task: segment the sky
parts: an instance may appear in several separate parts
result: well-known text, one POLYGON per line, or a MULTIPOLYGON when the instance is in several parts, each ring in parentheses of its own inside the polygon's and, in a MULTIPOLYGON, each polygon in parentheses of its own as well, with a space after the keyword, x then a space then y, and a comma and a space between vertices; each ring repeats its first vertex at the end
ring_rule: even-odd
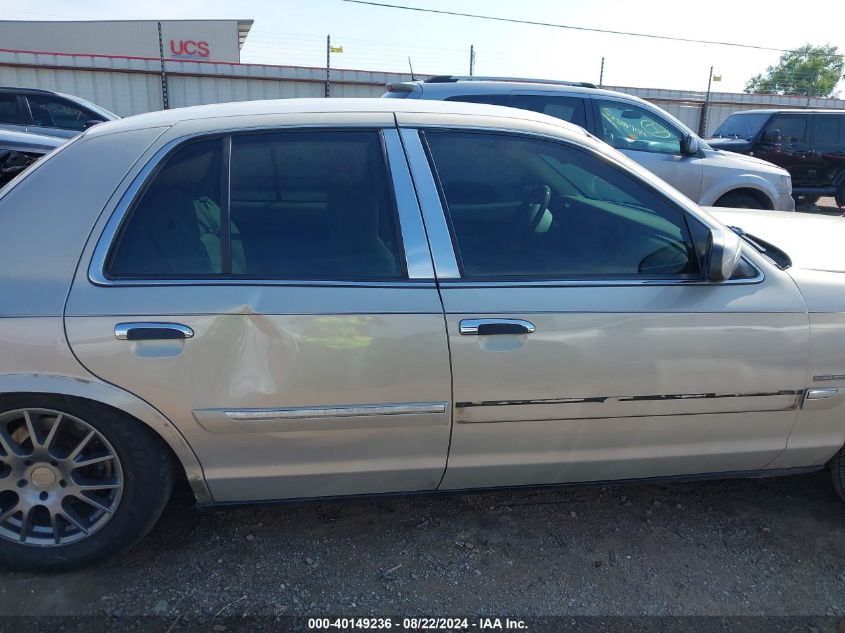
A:
MULTIPOLYGON (((476 49, 475 75, 512 76, 599 82, 602 58, 605 58, 603 85, 661 88, 696 91, 706 91, 711 65, 722 80, 713 84, 713 91, 740 92, 749 78, 776 63, 781 53, 723 46, 675 42, 415 12, 353 4, 338 0, 146 0, 139 2, 44 0, 0 0, 0 19, 43 20, 80 19, 179 19, 222 18, 251 19, 255 21, 241 55, 242 62, 325 67, 326 35, 330 33, 333 45, 343 46, 343 53, 332 54, 332 67, 408 72, 408 56, 416 73, 432 74, 468 74, 470 45, 476 49)), ((667 0, 383 0, 389 3, 575 26, 688 38, 725 41, 789 50, 807 43, 836 45, 845 53, 845 1, 821 0, 808 5, 782 0, 706 0, 702 2, 667 0)), ((845 96, 845 81, 839 84, 840 97, 845 96)))

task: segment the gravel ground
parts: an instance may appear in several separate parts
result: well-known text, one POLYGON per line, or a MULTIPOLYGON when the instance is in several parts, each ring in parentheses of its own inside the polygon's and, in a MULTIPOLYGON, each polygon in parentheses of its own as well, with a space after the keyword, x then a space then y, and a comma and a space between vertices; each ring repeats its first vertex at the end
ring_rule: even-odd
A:
POLYGON ((801 210, 810 213, 822 213, 828 215, 840 215, 845 214, 845 208, 841 209, 837 206, 835 199, 832 197, 827 197, 825 198, 821 198, 813 208, 801 210))
POLYGON ((118 620, 140 616, 224 618, 233 616, 417 614, 642 616, 709 615, 725 616, 774 615, 845 616, 845 506, 835 496, 825 472, 786 478, 504 491, 433 496, 390 497, 246 507, 204 514, 191 507, 188 493, 179 489, 158 524, 143 542, 124 555, 93 567, 56 576, 0 572, 0 615, 96 615, 118 620))

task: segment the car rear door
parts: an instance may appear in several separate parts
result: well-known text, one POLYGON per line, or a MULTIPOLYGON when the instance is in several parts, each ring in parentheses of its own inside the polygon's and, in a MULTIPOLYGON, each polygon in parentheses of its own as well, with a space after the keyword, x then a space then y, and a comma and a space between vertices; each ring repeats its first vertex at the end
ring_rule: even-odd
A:
POLYGON ((755 156, 784 168, 790 173, 794 187, 802 187, 811 186, 809 178, 810 163, 808 119, 807 115, 778 114, 770 118, 763 131, 755 156), (779 133, 777 138, 766 139, 766 135, 775 131, 779 133))
POLYGON ((734 279, 721 283, 707 283, 699 273, 709 230, 670 200, 611 161, 551 139, 498 131, 413 129, 422 116, 405 115, 407 129, 401 129, 431 241, 446 317, 452 358, 454 421, 448 467, 441 489, 520 485, 752 470, 762 468, 783 451, 802 395, 808 349, 808 318, 800 295, 785 273, 744 262, 734 279), (429 160, 437 178, 429 176, 429 160))
POLYGON ((684 155, 681 150, 685 134, 668 120, 649 109, 622 99, 604 98, 593 98, 596 134, 600 138, 652 172, 694 201, 698 201, 701 193, 705 164, 703 158, 695 155, 684 155))
POLYGON ((94 374, 146 399, 174 423, 198 456, 215 502, 435 489, 444 471, 450 430, 451 396, 449 357, 442 312, 420 214, 392 114, 335 116, 328 125, 325 115, 290 115, 262 120, 261 129, 243 132, 241 119, 219 119, 217 129, 237 128, 230 133, 198 134, 189 122, 175 126, 167 143, 126 184, 97 226, 75 280, 66 309, 66 332, 76 357, 94 374))

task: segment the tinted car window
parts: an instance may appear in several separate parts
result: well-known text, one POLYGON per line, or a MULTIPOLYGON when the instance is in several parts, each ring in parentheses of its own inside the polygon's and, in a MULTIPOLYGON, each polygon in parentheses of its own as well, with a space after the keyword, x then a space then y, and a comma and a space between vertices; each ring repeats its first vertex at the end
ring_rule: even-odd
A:
POLYGON ((472 103, 481 103, 493 105, 508 105, 508 95, 497 94, 474 94, 472 95, 460 95, 448 97, 444 101, 454 101, 472 103))
POLYGON ((146 190, 136 204, 112 254, 108 268, 111 277, 152 277, 207 276, 222 273, 221 198, 221 163, 222 141, 218 139, 189 144, 171 156, 153 178, 146 190))
POLYGON ((20 108, 16 95, 12 94, 0 94, 0 123, 15 124, 25 124, 26 120, 20 108))
POLYGON ((598 126, 606 142, 616 148, 670 154, 680 154, 682 134, 664 121, 644 108, 628 103, 612 101, 597 101, 599 116, 598 126))
POLYGON ((584 100, 576 97, 568 97, 549 95, 512 95, 509 106, 529 110, 545 114, 573 123, 582 127, 586 127, 586 122, 584 100))
POLYGON ((465 276, 471 278, 511 277, 526 278, 565 278, 585 276, 610 276, 656 277, 700 274, 700 266, 683 214, 646 186, 615 167, 587 153, 560 143, 508 135, 443 131, 425 134, 444 196, 465 276))
POLYGON ((814 149, 821 151, 845 151, 845 115, 815 115, 812 119, 814 129, 813 134, 813 143, 814 149))
POLYGON ((767 130, 780 130, 781 141, 793 143, 802 143, 806 141, 807 123, 807 116, 778 115, 773 117, 766 127, 767 130))
POLYGON ((719 125, 713 136, 717 138, 736 138, 750 140, 754 138, 771 115, 767 113, 763 114, 737 114, 729 116, 726 120, 719 125))
POLYGON ((84 130, 87 122, 93 120, 102 121, 101 117, 68 101, 43 96, 29 95, 27 98, 33 118, 33 124, 39 126, 73 130, 84 130))
POLYGON ((310 131, 236 136, 233 140, 231 163, 231 209, 232 235, 239 234, 244 248, 244 274, 265 277, 331 279, 385 279, 402 277, 401 251, 391 193, 378 132, 344 132, 310 131))
POLYGON ((232 138, 229 179, 230 195, 227 199, 221 184, 225 179, 221 164, 223 140, 200 141, 181 148, 158 171, 135 206, 113 252, 108 269, 111 277, 241 277, 331 279, 391 279, 403 276, 400 239, 378 132, 333 132, 311 131, 239 135, 232 138))

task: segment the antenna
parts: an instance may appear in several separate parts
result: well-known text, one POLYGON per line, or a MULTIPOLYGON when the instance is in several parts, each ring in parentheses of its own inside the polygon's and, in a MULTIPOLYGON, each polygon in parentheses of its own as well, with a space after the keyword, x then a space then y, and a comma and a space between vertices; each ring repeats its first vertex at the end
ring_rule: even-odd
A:
POLYGON ((410 56, 408 56, 408 61, 410 70, 411 78, 412 81, 415 81, 415 78, 412 64, 410 56))

